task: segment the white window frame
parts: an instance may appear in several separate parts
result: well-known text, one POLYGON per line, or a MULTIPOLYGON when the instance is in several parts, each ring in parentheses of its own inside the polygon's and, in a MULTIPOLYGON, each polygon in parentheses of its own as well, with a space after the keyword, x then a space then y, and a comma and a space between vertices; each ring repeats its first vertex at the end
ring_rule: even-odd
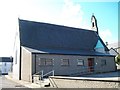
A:
POLYGON ((46 59, 46 61, 45 65, 48 66, 53 66, 54 64, 53 63, 53 59, 46 59))
POLYGON ((82 59, 77 59, 77 65, 80 66, 84 66, 84 60, 82 59))
POLYGON ((53 66, 54 64, 54 63, 53 59, 47 58, 39 58, 39 65, 42 66, 53 66))
POLYGON ((69 59, 61 59, 61 66, 69 66, 70 64, 70 63, 69 59))
POLYGON ((39 65, 41 66, 45 66, 46 59, 44 58, 39 58, 39 65))

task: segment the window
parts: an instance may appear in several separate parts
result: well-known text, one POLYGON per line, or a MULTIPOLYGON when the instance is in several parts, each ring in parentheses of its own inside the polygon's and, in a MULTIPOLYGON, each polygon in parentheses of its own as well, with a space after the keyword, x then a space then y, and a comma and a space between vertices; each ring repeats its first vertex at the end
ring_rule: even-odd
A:
POLYGON ((6 62, 5 61, 4 66, 6 66, 6 62))
POLYGON ((39 65, 45 65, 45 63, 46 59, 44 58, 39 58, 39 65))
POLYGON ((83 66, 84 64, 84 60, 80 59, 77 60, 77 65, 83 66))
POLYGON ((39 65, 44 66, 44 65, 49 66, 53 65, 53 59, 43 58, 39 58, 39 65))
POLYGON ((92 24, 92 27, 94 27, 94 21, 92 24))
POLYGON ((15 64, 17 64, 17 49, 15 52, 15 64))
POLYGON ((69 59, 62 59, 61 61, 61 65, 66 66, 70 65, 69 64, 69 59))
POLYGON ((106 64, 106 60, 101 60, 101 66, 105 66, 106 64))
POLYGON ((6 74, 7 71, 5 67, 4 71, 6 74))
POLYGON ((46 59, 46 65, 53 65, 53 60, 51 59, 46 59))

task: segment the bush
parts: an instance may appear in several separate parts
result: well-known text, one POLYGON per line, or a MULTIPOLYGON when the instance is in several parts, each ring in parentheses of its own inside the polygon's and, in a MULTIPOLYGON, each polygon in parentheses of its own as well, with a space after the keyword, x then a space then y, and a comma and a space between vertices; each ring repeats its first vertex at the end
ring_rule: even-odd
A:
POLYGON ((120 54, 118 54, 115 58, 115 62, 119 65, 120 65, 120 54))

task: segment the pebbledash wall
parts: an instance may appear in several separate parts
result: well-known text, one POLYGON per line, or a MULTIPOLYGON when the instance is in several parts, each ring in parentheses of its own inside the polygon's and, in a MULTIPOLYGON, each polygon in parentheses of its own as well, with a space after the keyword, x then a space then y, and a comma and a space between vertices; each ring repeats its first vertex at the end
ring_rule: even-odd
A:
MULTIPOLYGON (((21 68, 21 79, 27 81, 32 82, 32 75, 42 70, 43 70, 44 74, 52 70, 56 71, 55 72, 55 75, 71 75, 81 71, 83 71, 84 66, 85 67, 88 67, 88 58, 94 58, 94 72, 104 72, 115 71, 116 67, 115 68, 114 57, 106 56, 86 56, 70 55, 63 55, 47 54, 38 54, 40 53, 35 54, 35 53, 33 54, 29 51, 23 47, 22 48, 22 54, 21 63, 22 61, 21 68), (53 65, 40 65, 40 58, 45 58, 54 60, 53 61, 53 65), (62 59, 69 59, 69 65, 62 65, 61 62, 62 59), (81 65, 78 65, 78 59, 81 60, 83 60, 83 66, 81 62, 81 65), (102 61, 106 60, 105 61, 105 62, 102 61)), ((88 70, 88 68, 85 69, 88 70)))

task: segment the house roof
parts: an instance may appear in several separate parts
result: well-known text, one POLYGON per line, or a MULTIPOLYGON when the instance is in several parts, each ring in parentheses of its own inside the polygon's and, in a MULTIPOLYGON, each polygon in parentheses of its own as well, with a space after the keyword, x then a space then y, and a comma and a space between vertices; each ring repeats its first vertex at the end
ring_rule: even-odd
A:
POLYGON ((108 48, 110 49, 112 48, 116 49, 120 48, 120 41, 112 43, 108 43, 108 48))
POLYGON ((13 62, 13 59, 10 57, 0 57, 0 62, 13 62))
POLYGON ((52 54, 65 55, 75 55, 88 56, 115 56, 113 55, 107 54, 94 51, 90 51, 80 50, 70 50, 56 49, 39 49, 39 50, 26 47, 22 47, 24 48, 30 52, 36 54, 52 54))
POLYGON ((93 51, 99 38, 95 31, 88 30, 84 29, 70 27, 57 25, 45 23, 31 21, 23 20, 19 20, 20 39, 20 42, 21 46, 29 47, 35 49, 53 49, 76 50, 82 50, 93 51))

